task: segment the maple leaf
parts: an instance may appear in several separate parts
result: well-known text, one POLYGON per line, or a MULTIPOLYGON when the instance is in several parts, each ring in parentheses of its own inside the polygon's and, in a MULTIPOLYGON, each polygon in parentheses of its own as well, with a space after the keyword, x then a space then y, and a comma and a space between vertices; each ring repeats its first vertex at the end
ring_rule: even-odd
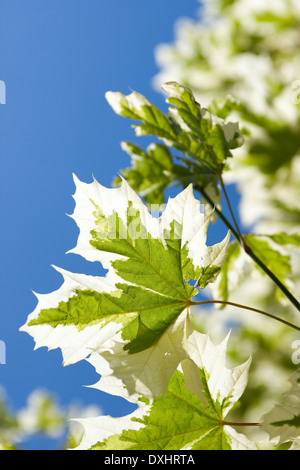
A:
MULTIPOLYGON (((84 427, 84 435, 78 450, 88 449, 95 450, 168 450, 181 449, 204 450, 228 450, 239 449, 256 450, 257 446, 243 435, 236 432, 229 422, 225 418, 233 406, 239 399, 243 393, 248 379, 248 372, 251 360, 231 370, 225 367, 227 341, 228 337, 218 345, 214 345, 206 335, 193 330, 187 342, 187 349, 193 359, 184 359, 173 374, 163 395, 154 399, 149 402, 137 394, 133 400, 139 407, 130 415, 119 418, 113 418, 109 416, 103 416, 79 420, 84 427)), ((114 376, 108 380, 105 376, 95 387, 103 391, 111 390, 114 394, 126 397, 121 381, 114 376)))
POLYGON ((207 228, 212 215, 203 215, 200 210, 200 203, 194 198, 191 185, 167 203, 164 213, 159 218, 153 217, 138 195, 133 191, 124 179, 120 188, 107 189, 94 180, 91 184, 82 183, 75 176, 76 190, 74 197, 76 204, 73 216, 80 230, 77 246, 71 252, 79 254, 88 260, 100 262, 108 273, 103 277, 74 274, 57 268, 64 278, 64 282, 60 289, 50 294, 38 295, 38 305, 22 329, 33 336, 37 347, 46 346, 50 349, 61 347, 65 364, 70 364, 85 358, 95 351, 99 351, 111 359, 111 364, 117 359, 116 368, 133 394, 139 382, 143 393, 160 395, 185 353, 186 330, 185 325, 191 299, 204 287, 215 280, 226 255, 230 234, 221 242, 210 247, 206 246, 207 228))

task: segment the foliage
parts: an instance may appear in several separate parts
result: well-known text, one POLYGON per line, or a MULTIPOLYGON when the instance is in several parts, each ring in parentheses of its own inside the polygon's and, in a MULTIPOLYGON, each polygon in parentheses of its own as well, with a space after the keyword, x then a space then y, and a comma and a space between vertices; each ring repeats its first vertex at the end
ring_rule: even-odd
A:
POLYGON ((37 389, 32 392, 28 397, 26 405, 16 412, 12 408, 11 404, 8 403, 8 399, 5 395, 4 391, 1 391, 0 410, 0 450, 23 450, 27 448, 27 443, 33 437, 39 437, 43 436, 51 439, 60 441, 62 449, 78 446, 82 438, 82 430, 78 423, 70 423, 69 419, 73 417, 74 412, 77 418, 80 415, 88 417, 90 413, 94 413, 101 411, 95 407, 91 410, 87 409, 82 409, 77 406, 72 411, 72 406, 65 409, 59 405, 56 397, 48 391, 37 389))
POLYGON ((192 359, 183 360, 179 369, 174 372, 164 394, 153 400, 150 404, 146 404, 142 396, 135 400, 139 406, 135 412, 123 419, 117 420, 110 417, 93 418, 81 421, 84 425, 86 430, 85 437, 78 449, 109 450, 115 449, 138 450, 163 450, 191 448, 193 450, 206 450, 255 449, 255 444, 251 442, 244 436, 235 432, 228 422, 224 420, 243 392, 247 382, 248 371, 250 364, 249 360, 241 366, 231 370, 225 368, 226 348, 227 338, 218 346, 213 345, 206 336, 194 331, 189 338, 192 359))
MULTIPOLYGON (((196 98, 212 112, 223 118, 238 119, 245 139, 244 144, 230 161, 230 168, 223 176, 225 182, 236 184, 240 196, 239 219, 254 232, 256 248, 278 275, 285 277, 285 282, 296 296, 299 291, 299 241, 293 246, 281 245, 278 235, 281 231, 299 237, 299 82, 299 34, 300 9, 297 0, 260 1, 234 0, 202 0, 198 20, 181 19, 176 26, 174 43, 160 45, 155 52, 160 71, 154 82, 159 86, 166 80, 176 80, 193 89, 196 98)), ((262 392, 260 385, 259 394, 265 404, 262 408, 251 407, 256 401, 251 393, 247 403, 248 413, 240 413, 240 418, 247 420, 258 412, 267 411, 280 397, 285 383, 298 364, 291 361, 296 337, 285 329, 277 332, 262 324, 261 318, 237 318, 235 312, 227 309, 219 313, 214 311, 214 321, 199 313, 198 318, 198 327, 224 331, 219 322, 239 325, 239 329, 234 331, 236 340, 230 353, 238 360, 242 354, 237 352, 237 346, 251 337, 254 346, 249 349, 258 358, 252 362, 252 378, 247 388, 255 390, 257 381, 255 377, 268 377, 269 383, 262 392), (275 373, 277 380, 271 379, 275 373)), ((249 259, 241 249, 237 259, 233 254, 227 262, 229 269, 224 267, 226 275, 219 275, 212 293, 216 298, 226 298, 238 302, 249 303, 276 313, 284 311, 286 316, 298 321, 299 316, 268 278, 252 267, 249 259)))
POLYGON ((100 261, 109 272, 103 278, 74 274, 62 271, 65 281, 62 287, 51 295, 41 296, 37 307, 23 329, 31 334, 39 346, 58 347, 62 348, 65 364, 73 363, 88 356, 93 349, 107 357, 115 375, 122 378, 130 393, 140 391, 155 396, 163 393, 172 374, 185 355, 184 344, 187 337, 185 325, 192 298, 196 296, 198 291, 214 280, 226 255, 229 238, 229 233, 223 241, 211 247, 206 246, 206 234, 211 215, 206 216, 200 212, 200 203, 194 198, 191 186, 169 201, 161 218, 154 218, 137 195, 128 185, 125 180, 119 189, 106 189, 96 181, 88 185, 76 180, 77 189, 75 195, 76 206, 73 216, 80 229, 78 243, 73 252, 83 255, 87 260, 100 261), (158 360, 161 364, 161 374, 157 365, 158 360))
POLYGON ((262 232, 284 230, 298 231, 300 218, 299 195, 299 94, 299 37, 298 33, 300 18, 299 2, 295 0, 267 0, 263 2, 243 0, 202 0, 199 21, 184 19, 177 24, 175 44, 164 44, 157 47, 156 56, 161 70, 155 80, 158 86, 169 80, 176 80, 193 89, 197 99, 215 113, 221 115, 233 116, 239 120, 242 129, 246 131, 244 146, 230 162, 230 171, 226 175, 227 181, 236 183, 242 197, 240 214, 243 222, 262 232))
POLYGON ((174 82, 170 82, 163 85, 163 90, 169 94, 167 101, 170 105, 168 115, 162 112, 139 93, 133 91, 128 97, 118 92, 107 92, 106 98, 118 115, 142 122, 134 125, 136 135, 155 135, 164 142, 165 146, 154 144, 146 153, 133 144, 126 144, 126 150, 138 159, 133 159, 133 169, 123 171, 123 176, 129 176, 132 187, 142 194, 146 194, 146 200, 158 202, 164 200, 163 191, 168 184, 175 183, 184 187, 191 183, 195 184, 199 183, 203 189, 214 194, 214 201, 219 200, 220 196, 218 184, 218 176, 223 170, 226 165, 228 158, 232 157, 231 150, 242 145, 243 140, 237 123, 227 122, 213 115, 196 101, 191 90, 174 82), (143 176, 142 172, 151 158, 152 175, 161 174, 160 178, 153 183, 152 179, 143 176), (180 155, 171 155, 169 148, 180 151, 180 155), (153 191, 158 199, 154 200, 153 191))
MULTIPOLYGON (((279 288, 289 272, 289 255, 278 256, 278 252, 269 243, 266 256, 266 240, 278 246, 298 244, 298 235, 275 234, 268 240, 251 234, 232 243, 226 258, 231 232, 220 242, 212 246, 206 246, 207 230, 213 214, 200 212, 200 203, 195 199, 191 183, 174 198, 170 198, 161 217, 153 217, 136 192, 123 179, 121 186, 114 189, 105 188, 95 180, 90 184, 81 183, 75 176, 76 191, 74 197, 76 204, 73 217, 80 231, 76 247, 71 251, 84 257, 88 260, 100 262, 107 271, 105 278, 71 273, 57 268, 64 277, 64 283, 58 291, 38 297, 38 305, 22 329, 33 336, 37 346, 61 347, 65 365, 87 358, 102 377, 96 388, 122 396, 135 403, 148 402, 148 408, 141 408, 117 424, 112 418, 98 418, 93 427, 106 428, 106 433, 92 438, 91 449, 173 449, 190 447, 196 449, 257 448, 245 437, 238 437, 224 419, 229 409, 240 397, 246 385, 245 371, 249 363, 229 373, 225 366, 225 350, 212 345, 208 336, 194 330, 190 321, 192 307, 210 302, 196 299, 201 291, 216 280, 221 270, 221 289, 224 300, 218 302, 225 306, 228 295, 228 275, 240 253, 240 245, 250 253, 254 250, 263 257, 257 267, 273 268, 279 288), (165 411, 168 407, 177 409, 173 428, 165 411), (191 417, 192 408, 198 411, 191 417), (130 422, 139 424, 131 427, 130 422)), ((164 86, 177 101, 171 101, 187 112, 177 122, 154 107, 141 95, 134 92, 128 97, 118 93, 108 93, 108 100, 119 114, 143 121, 137 128, 139 133, 157 133, 167 147, 182 147, 182 151, 201 164, 208 166, 222 184, 222 174, 229 150, 237 136, 237 125, 222 123, 214 124, 212 115, 205 121, 206 111, 200 113, 201 107, 195 102, 191 90, 173 82, 164 86), (200 138, 195 132, 197 120, 202 131, 200 138), (192 119, 190 109, 195 113, 192 119)), ((258 311, 285 324, 286 320, 258 311)), ((249 310, 253 308, 237 305, 249 310)))
POLYGON ((130 415, 119 418, 103 416, 79 420, 84 426, 84 435, 78 449, 115 450, 168 449, 259 449, 267 438, 269 447, 299 448, 299 369, 288 353, 299 334, 300 303, 296 295, 299 284, 299 182, 296 176, 299 166, 299 111, 289 93, 298 70, 297 65, 288 68, 287 63, 297 64, 298 44, 291 41, 300 22, 300 7, 294 0, 274 2, 215 0, 207 5, 200 23, 187 22, 179 28, 177 44, 160 50, 159 59, 163 64, 164 86, 168 110, 164 112, 139 93, 106 92, 107 100, 117 114, 133 121, 136 137, 147 136, 154 140, 145 150, 135 143, 123 142, 122 147, 131 156, 131 164, 114 183, 116 188, 105 188, 96 181, 86 184, 76 179, 74 219, 79 229, 78 243, 72 251, 89 261, 100 262, 107 272, 103 277, 71 273, 56 267, 64 279, 61 288, 50 294, 38 295, 38 305, 21 329, 32 335, 38 347, 61 348, 65 365, 87 359, 102 377, 94 388, 125 398, 138 408, 130 415), (169 199, 160 217, 154 217, 145 203, 159 205, 171 184, 181 189, 177 196, 169 199), (222 241, 207 247, 207 230, 216 221, 225 224, 227 233, 222 241), (242 203, 239 215, 232 206, 227 190, 228 182, 236 183, 241 193, 242 203), (238 218, 254 227, 243 234, 238 218), (283 385, 290 377, 291 388, 282 395, 283 385), (201 194, 204 211, 195 196, 196 192, 201 194), (207 309, 213 303, 221 309, 207 309), (253 362, 248 383, 251 354, 253 362), (228 328, 233 330, 228 344, 228 328), (235 365, 227 369, 226 360, 235 365), (235 432, 239 425, 244 434, 235 432), (226 421, 230 410, 232 421, 226 421))

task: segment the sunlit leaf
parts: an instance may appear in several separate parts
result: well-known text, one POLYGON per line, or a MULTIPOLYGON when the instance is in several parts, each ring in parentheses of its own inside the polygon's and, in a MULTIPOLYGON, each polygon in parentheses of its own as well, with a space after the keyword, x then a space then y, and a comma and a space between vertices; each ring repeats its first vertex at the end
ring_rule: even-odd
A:
POLYGON ((200 184, 203 189, 210 185, 214 187, 216 196, 215 203, 219 203, 218 177, 224 169, 227 159, 232 156, 231 150, 242 145, 243 140, 237 123, 227 122, 213 115, 196 101, 191 90, 175 82, 168 82, 161 87, 169 94, 167 101, 169 105, 168 115, 151 103, 141 94, 134 92, 127 96, 119 92, 107 92, 106 97, 109 103, 117 114, 140 122, 134 125, 136 135, 150 135, 158 138, 175 152, 172 156, 167 149, 163 153, 169 153, 167 172, 161 165, 165 165, 165 158, 159 163, 156 155, 139 150, 131 148, 130 153, 135 155, 132 169, 123 170, 123 174, 133 182, 135 189, 153 200, 156 194, 160 202, 166 184, 178 183, 185 188, 191 182, 200 184), (154 181, 154 175, 160 170, 160 175, 154 181), (142 172, 139 170, 146 167, 146 171, 142 172), (151 176, 151 165, 153 172, 151 176))
POLYGON ((194 198, 191 186, 169 201, 163 213, 159 218, 152 216, 142 201, 124 180, 119 188, 107 189, 96 181, 86 185, 75 178, 76 185, 74 218, 80 230, 77 246, 71 251, 81 255, 90 261, 99 261, 108 272, 105 277, 89 276, 82 274, 75 274, 59 269, 64 278, 64 283, 58 291, 38 296, 39 303, 22 329, 33 336, 37 347, 61 348, 65 364, 73 363, 88 356, 94 351, 102 351, 106 358, 110 357, 115 371, 117 367, 128 386, 130 382, 134 391, 134 377, 139 376, 141 387, 156 395, 171 376, 184 354, 184 324, 188 315, 190 300, 207 284, 214 281, 225 258, 230 234, 221 242, 210 247, 206 246, 207 229, 212 215, 204 215, 200 210, 200 203, 194 198), (162 381, 157 373, 159 361, 162 365, 162 381), (176 351, 169 360, 172 351, 176 351))
MULTIPOLYGON (((78 449, 107 450, 164 450, 181 449, 204 450, 224 450, 239 449, 256 450, 256 445, 241 434, 236 433, 225 418, 233 406, 240 398, 246 386, 247 382, 250 360, 233 370, 225 368, 227 338, 218 345, 214 345, 207 336, 194 331, 190 336, 187 347, 194 360, 188 359, 184 360, 172 376, 164 394, 150 402, 145 401, 142 397, 136 397, 136 402, 139 406, 135 412, 128 416, 116 419, 108 416, 81 420, 85 430, 83 439, 78 449)), ((122 388, 113 377, 110 386, 115 394, 123 394, 122 388)), ((107 386, 98 388, 106 391, 107 386)))

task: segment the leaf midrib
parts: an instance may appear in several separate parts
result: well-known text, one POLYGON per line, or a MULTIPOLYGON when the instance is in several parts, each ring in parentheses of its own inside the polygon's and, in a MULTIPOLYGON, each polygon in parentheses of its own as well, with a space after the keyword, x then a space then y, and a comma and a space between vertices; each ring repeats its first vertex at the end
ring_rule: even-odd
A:
MULTIPOLYGON (((158 309, 172 307, 178 305, 182 305, 182 312, 187 306, 182 302, 178 301, 171 303, 152 307, 142 308, 130 311, 125 312, 111 313, 107 314, 107 317, 104 313, 102 317, 94 318, 92 321, 100 320, 98 321, 109 319, 107 318, 122 315, 132 314, 136 313, 138 314, 141 312, 158 309)), ((61 320, 51 320, 47 319, 44 322, 40 320, 37 324, 41 325, 42 324, 47 324, 52 325, 50 324, 56 323, 63 324, 84 325, 84 323, 69 322, 61 320)), ((49 309, 43 309, 40 313, 44 310, 48 311, 51 310, 56 310, 62 313, 66 313, 62 309, 53 307, 49 309)), ((37 319, 31 321, 30 324, 31 326, 36 324, 37 319)), ((112 299, 108 299, 112 302, 113 304, 112 299)), ((87 323, 88 324, 91 322, 87 323)))

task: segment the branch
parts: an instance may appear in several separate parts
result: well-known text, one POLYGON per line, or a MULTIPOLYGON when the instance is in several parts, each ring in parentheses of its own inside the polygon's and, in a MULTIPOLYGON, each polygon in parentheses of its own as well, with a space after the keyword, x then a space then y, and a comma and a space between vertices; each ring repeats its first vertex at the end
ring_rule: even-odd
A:
POLYGON ((228 301, 216 300, 205 300, 203 301, 198 301, 194 302, 192 301, 191 300, 190 305, 194 305, 215 304, 220 304, 227 305, 255 312, 278 321, 298 331, 300 331, 300 327, 293 324, 281 318, 271 314, 262 310, 247 306, 241 304, 228 301))
MULTIPOLYGON (((246 243, 239 230, 234 227, 227 218, 218 207, 216 207, 214 203, 204 189, 200 184, 196 183, 193 188, 199 192, 200 192, 209 203, 213 207, 220 218, 243 248, 248 255, 265 273, 276 285, 283 293, 289 300, 296 309, 300 312, 300 303, 292 294, 287 288, 269 269, 255 254, 250 247, 248 247, 246 243)), ((230 211, 233 214, 229 200, 225 191, 224 193, 229 205, 230 211)), ((236 227, 238 225, 234 219, 236 227)))
POLYGON ((228 206, 230 213, 236 229, 236 232, 238 236, 238 240, 244 247, 244 240, 239 228, 239 226, 236 219, 230 202, 226 189, 222 176, 221 174, 219 177, 219 178, 222 189, 228 206))

